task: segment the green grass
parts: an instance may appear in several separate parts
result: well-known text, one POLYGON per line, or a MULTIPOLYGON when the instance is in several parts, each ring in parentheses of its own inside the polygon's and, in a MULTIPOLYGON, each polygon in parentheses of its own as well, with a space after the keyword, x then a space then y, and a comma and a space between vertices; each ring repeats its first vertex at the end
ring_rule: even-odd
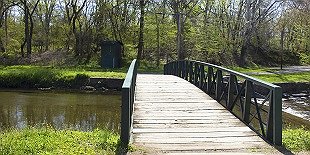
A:
POLYGON ((127 73, 121 69, 117 71, 97 68, 93 69, 75 68, 57 68, 46 66, 11 66, 5 67, 1 66, 0 69, 0 87, 11 88, 26 88, 49 87, 53 86, 56 87, 71 87, 81 85, 86 82, 89 77, 93 77, 114 78, 123 79, 127 73))
POLYGON ((261 68, 249 68, 235 67, 226 67, 228 68, 235 71, 243 73, 250 73, 248 72, 254 73, 267 72, 274 71, 268 68, 263 68, 265 67, 261 68))
POLYGON ((116 154, 118 146, 119 137, 120 136, 107 130, 101 130, 97 129, 93 131, 87 132, 78 131, 72 130, 55 130, 51 128, 47 127, 48 128, 30 128, 19 130, 11 130, 0 133, 0 155, 31 154, 64 154, 68 155, 73 154, 116 154))
POLYGON ((310 82, 310 72, 299 72, 301 73, 297 73, 281 74, 268 74, 254 75, 250 75, 252 76, 259 79, 269 82, 274 83, 292 82, 310 82))
POLYGON ((287 73, 279 74, 274 72, 279 70, 280 69, 262 68, 250 68, 232 67, 227 67, 238 72, 249 74, 250 72, 250 76, 272 83, 280 83, 303 82, 310 82, 310 72, 289 73, 287 73), (255 73, 259 73, 260 74, 255 74, 255 73))
POLYGON ((300 128, 294 129, 289 128, 283 130, 283 145, 288 149, 292 151, 297 151, 295 152, 304 151, 310 151, 310 131, 304 128, 300 128))

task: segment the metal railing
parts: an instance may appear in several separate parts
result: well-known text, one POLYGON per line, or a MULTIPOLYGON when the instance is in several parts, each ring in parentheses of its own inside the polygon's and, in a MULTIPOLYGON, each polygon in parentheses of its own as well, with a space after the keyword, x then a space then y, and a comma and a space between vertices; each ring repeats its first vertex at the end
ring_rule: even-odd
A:
POLYGON ((122 147, 127 148, 128 145, 131 137, 132 126, 133 120, 132 113, 133 115, 133 109, 134 97, 136 81, 137 71, 137 63, 136 59, 134 60, 133 60, 128 70, 126 77, 122 86, 122 94, 121 113, 121 133, 120 138, 122 147))
POLYGON ((197 61, 182 60, 184 61, 176 61, 168 63, 164 67, 164 74, 173 75, 178 76, 190 82, 208 94, 216 100, 263 138, 269 142, 278 146, 282 145, 282 91, 281 87, 275 85, 229 69, 223 67, 208 63, 197 61))

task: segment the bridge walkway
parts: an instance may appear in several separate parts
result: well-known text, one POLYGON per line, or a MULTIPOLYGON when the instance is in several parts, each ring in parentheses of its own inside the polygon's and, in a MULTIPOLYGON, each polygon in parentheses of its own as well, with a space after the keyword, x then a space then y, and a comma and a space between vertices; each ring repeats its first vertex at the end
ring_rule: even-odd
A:
POLYGON ((278 154, 279 152, 261 138, 247 126, 222 106, 201 90, 185 80, 175 76, 169 75, 160 75, 138 74, 137 77, 133 119, 133 144, 145 151, 144 154, 204 154, 208 153, 215 154, 278 154))

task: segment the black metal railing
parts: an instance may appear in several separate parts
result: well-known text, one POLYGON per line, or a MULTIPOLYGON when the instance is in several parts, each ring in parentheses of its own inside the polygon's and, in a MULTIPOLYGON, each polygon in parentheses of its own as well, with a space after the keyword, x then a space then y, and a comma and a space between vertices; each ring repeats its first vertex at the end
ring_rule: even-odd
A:
POLYGON ((136 59, 134 60, 133 60, 128 70, 126 77, 122 86, 122 95, 121 114, 121 133, 120 138, 122 147, 127 147, 129 143, 131 136, 132 126, 133 120, 133 116, 132 118, 133 111, 134 95, 136 82, 137 70, 137 63, 136 59))
POLYGON ((195 85, 208 94, 216 100, 263 138, 269 142, 276 145, 282 145, 282 91, 281 87, 275 85, 229 69, 223 67, 208 63, 197 61, 182 60, 184 61, 176 61, 168 63, 164 67, 164 74, 179 76, 195 85))

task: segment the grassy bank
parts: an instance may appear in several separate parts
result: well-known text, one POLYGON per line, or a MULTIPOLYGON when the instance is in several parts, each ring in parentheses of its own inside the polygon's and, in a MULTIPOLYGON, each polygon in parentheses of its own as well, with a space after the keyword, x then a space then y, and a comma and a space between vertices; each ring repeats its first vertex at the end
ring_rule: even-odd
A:
POLYGON ((302 82, 310 82, 310 72, 306 72, 290 73, 276 73, 280 70, 279 69, 265 68, 250 68, 232 67, 227 67, 229 68, 236 71, 247 74, 256 78, 272 83, 283 83, 302 82))
POLYGON ((265 81, 273 83, 283 83, 300 82, 310 82, 310 72, 299 72, 301 73, 297 73, 281 74, 266 74, 254 75, 250 75, 252 76, 265 81))
POLYGON ((89 132, 85 132, 70 130, 55 130, 51 128, 29 128, 21 130, 14 130, 6 131, 0 134, 0 155, 19 154, 115 154, 117 150, 119 137, 118 135, 109 131, 96 129, 96 130, 89 132))
POLYGON ((292 128, 288 128, 283 130, 283 145, 288 149, 295 152, 304 151, 310 151, 310 131, 304 128, 295 128, 297 129, 292 128))
POLYGON ((9 66, 7 67, 0 67, 0 87, 13 88, 27 88, 50 87, 68 87, 79 86, 86 82, 89 77, 95 77, 114 78, 123 79, 126 74, 123 70, 116 71, 100 69, 90 70, 85 69, 81 68, 57 68, 45 66, 44 67, 40 66, 9 66))

